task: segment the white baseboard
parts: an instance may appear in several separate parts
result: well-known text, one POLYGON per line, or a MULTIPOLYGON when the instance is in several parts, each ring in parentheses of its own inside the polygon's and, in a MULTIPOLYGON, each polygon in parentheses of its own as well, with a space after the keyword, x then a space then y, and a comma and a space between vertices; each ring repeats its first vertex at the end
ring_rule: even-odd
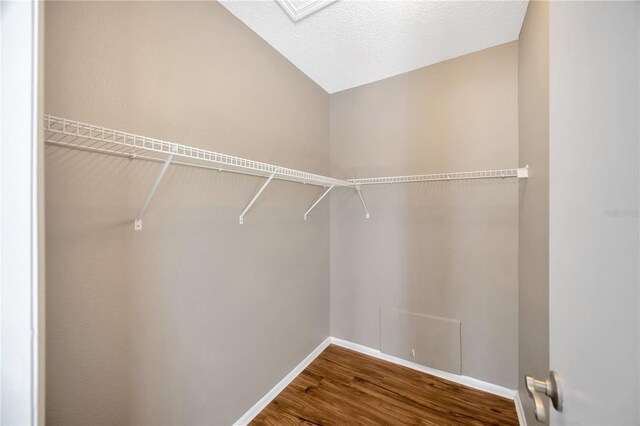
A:
POLYGON ((519 392, 517 392, 514 399, 517 414, 520 426, 527 426, 527 422, 519 392))
POLYGON ((290 372, 264 396, 241 417, 234 423, 234 426, 243 426, 248 424, 252 420, 283 390, 320 354, 328 347, 331 342, 331 338, 328 337, 306 357, 290 372))
POLYGON ((454 382, 463 385, 513 400, 518 391, 469 377, 446 372, 428 367, 383 353, 378 350, 362 345, 337 338, 331 337, 331 343, 346 348, 396 364, 406 367, 454 382))
POLYGON ((242 416, 235 422, 233 426, 244 426, 250 422, 325 349, 331 344, 339 346, 386 361, 422 372, 479 390, 510 399, 515 401, 517 414, 521 426, 526 426, 526 421, 519 396, 517 391, 469 377, 450 373, 431 368, 389 355, 363 345, 332 337, 328 337, 303 360, 275 386, 242 416))

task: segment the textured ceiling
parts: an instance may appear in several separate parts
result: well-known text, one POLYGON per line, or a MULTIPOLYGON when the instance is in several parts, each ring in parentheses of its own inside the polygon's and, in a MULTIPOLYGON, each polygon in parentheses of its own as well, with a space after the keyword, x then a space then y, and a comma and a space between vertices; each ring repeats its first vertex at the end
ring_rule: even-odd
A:
POLYGON ((365 1, 339 0, 297 22, 293 21, 275 0, 220 0, 220 3, 328 92, 332 93, 382 79, 452 58, 518 39, 528 1, 453 1, 369 0, 365 1))

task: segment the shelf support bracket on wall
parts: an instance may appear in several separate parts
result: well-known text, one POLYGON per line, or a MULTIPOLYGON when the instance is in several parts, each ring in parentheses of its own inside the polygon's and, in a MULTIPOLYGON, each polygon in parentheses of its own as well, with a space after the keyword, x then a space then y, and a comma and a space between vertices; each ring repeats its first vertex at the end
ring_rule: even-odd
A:
POLYGON ((137 231, 142 229, 142 217, 144 213, 151 201, 157 190, 159 185, 167 170, 174 156, 173 152, 175 152, 176 148, 172 146, 171 153, 166 158, 162 168, 153 185, 147 197, 143 206, 134 221, 134 229, 137 231))
POLYGON ((524 178, 528 178, 529 165, 527 165, 523 168, 519 168, 517 171, 517 178, 520 179, 524 178))
POLYGON ((370 214, 367 207, 363 197, 360 190, 360 185, 356 185, 356 192, 357 192, 363 207, 365 211, 365 218, 368 219, 370 218, 370 214))
POLYGON ((267 180, 255 195, 253 198, 246 207, 239 217, 239 224, 243 225, 244 221, 244 218, 245 214, 249 211, 252 206, 272 180, 276 174, 277 170, 271 174, 267 180))
POLYGON ((304 215, 304 219, 305 221, 307 220, 307 216, 323 198, 334 188, 335 184, 329 187, 313 204, 305 213, 304 215))

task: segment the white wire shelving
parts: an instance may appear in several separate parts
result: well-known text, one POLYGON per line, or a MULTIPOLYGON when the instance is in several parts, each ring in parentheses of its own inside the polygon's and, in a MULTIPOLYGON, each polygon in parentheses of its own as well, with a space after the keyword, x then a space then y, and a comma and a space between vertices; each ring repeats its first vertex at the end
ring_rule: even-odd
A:
POLYGON ((333 185, 352 187, 353 185, 345 181, 297 170, 229 155, 147 137, 97 126, 67 119, 46 115, 45 119, 46 143, 135 158, 164 161, 167 155, 173 155, 182 159, 172 163, 204 167, 209 166, 212 170, 227 171, 266 177, 274 173, 274 179, 285 180, 326 187, 333 185))
POLYGON ((528 166, 524 168, 482 171, 366 178, 342 180, 275 165, 143 136, 49 115, 44 115, 45 142, 51 145, 143 160, 161 162, 163 165, 142 207, 134 220, 134 230, 142 230, 142 218, 170 165, 174 164, 262 177, 267 179, 239 216, 239 223, 244 224, 244 217, 269 184, 275 179, 319 186, 327 188, 304 214, 304 220, 325 196, 336 187, 348 188, 355 190, 365 212, 365 218, 370 219, 370 214, 361 191, 361 185, 370 185, 475 179, 502 178, 528 178, 528 166))
POLYGON ((135 229, 140 230, 142 225, 141 217, 148 206, 170 163, 263 177, 269 178, 238 218, 241 225, 245 215, 272 179, 277 179, 325 187, 354 187, 356 186, 346 181, 293 169, 211 151, 116 130, 49 115, 44 115, 45 140, 47 144, 137 159, 164 162, 164 165, 135 221, 135 229))
POLYGON ((479 179, 502 178, 528 178, 528 166, 523 168, 494 170, 485 171, 465 172, 431 174, 387 177, 376 177, 353 179, 349 179, 348 182, 357 185, 374 185, 385 184, 410 183, 436 181, 447 181, 458 180, 479 179))

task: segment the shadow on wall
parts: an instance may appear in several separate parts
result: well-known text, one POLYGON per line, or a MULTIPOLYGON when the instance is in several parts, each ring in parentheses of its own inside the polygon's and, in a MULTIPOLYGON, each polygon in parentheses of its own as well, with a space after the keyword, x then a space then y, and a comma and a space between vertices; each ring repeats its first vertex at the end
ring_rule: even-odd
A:
POLYGON ((491 179, 462 181, 418 183, 363 187, 363 194, 371 212, 371 219, 367 221, 362 216, 357 196, 338 194, 332 198, 332 335, 376 348, 381 348, 380 307, 389 307, 415 313, 461 321, 462 374, 515 389, 517 381, 517 240, 516 228, 518 217, 517 183, 515 179, 491 179))
POLYGON ((302 216, 318 192, 318 187, 275 181, 256 203, 241 227, 237 217, 264 180, 254 177, 171 165, 145 215, 143 231, 133 231, 133 221, 163 164, 48 146, 46 150, 47 172, 47 280, 48 418, 51 424, 86 423, 99 424, 176 423, 233 422, 241 413, 303 358, 328 334, 328 205, 319 205, 305 223, 302 216), (261 349, 275 341, 279 349, 266 354, 261 349), (247 397, 246 383, 255 383, 254 394, 247 397), (298 351, 292 350, 291 341, 302 343, 298 351), (210 403, 221 400, 227 410, 210 403), (284 360, 282 369, 273 367, 284 360), (262 372, 273 371, 273 377, 262 372))

